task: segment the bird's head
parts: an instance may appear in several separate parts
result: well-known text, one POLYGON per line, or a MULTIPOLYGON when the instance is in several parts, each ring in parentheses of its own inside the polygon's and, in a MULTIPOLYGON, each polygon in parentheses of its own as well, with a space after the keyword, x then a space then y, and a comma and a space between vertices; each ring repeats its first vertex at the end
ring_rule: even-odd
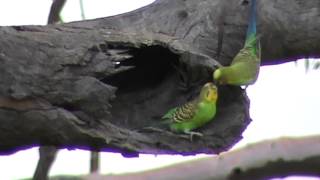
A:
POLYGON ((216 70, 215 70, 213 74, 213 79, 216 84, 220 84, 221 85, 225 84, 225 81, 223 75, 223 70, 224 69, 220 68, 216 70))
POLYGON ((216 102, 218 97, 218 91, 217 86, 210 82, 208 83, 206 83, 202 88, 200 94, 201 99, 212 102, 216 102))

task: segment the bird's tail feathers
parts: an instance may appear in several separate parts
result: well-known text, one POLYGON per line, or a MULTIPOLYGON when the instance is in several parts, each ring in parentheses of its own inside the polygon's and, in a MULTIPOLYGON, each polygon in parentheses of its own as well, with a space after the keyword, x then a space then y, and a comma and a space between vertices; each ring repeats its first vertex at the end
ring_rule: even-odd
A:
POLYGON ((246 39, 244 47, 245 46, 246 47, 251 47, 249 46, 254 47, 256 44, 257 40, 255 35, 252 35, 250 36, 246 39))
POLYGON ((244 48, 248 48, 252 50, 254 54, 256 54, 260 59, 261 55, 261 48, 260 41, 261 35, 256 35, 258 36, 253 36, 246 40, 244 47, 244 48))
POLYGON ((245 47, 251 46, 255 47, 259 42, 260 44, 260 40, 262 35, 260 34, 258 35, 254 35, 250 36, 247 40, 246 38, 245 45, 245 47))
POLYGON ((256 0, 251 0, 250 14, 248 26, 246 37, 246 41, 248 41, 252 36, 256 36, 256 0))

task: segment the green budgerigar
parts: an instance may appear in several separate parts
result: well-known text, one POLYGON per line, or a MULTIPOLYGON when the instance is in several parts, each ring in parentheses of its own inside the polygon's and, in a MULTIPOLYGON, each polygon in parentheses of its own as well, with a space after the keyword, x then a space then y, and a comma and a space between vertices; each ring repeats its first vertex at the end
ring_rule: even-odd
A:
POLYGON ((260 44, 258 41, 256 31, 256 0, 252 0, 251 3, 250 14, 250 18, 247 31, 246 38, 244 46, 240 51, 234 58, 230 66, 225 67, 221 67, 214 71, 213 76, 214 81, 220 84, 236 85, 239 86, 243 85, 247 86, 253 84, 257 78, 259 73, 261 57, 260 44))
POLYGON ((217 87, 212 83, 206 83, 202 88, 199 96, 193 100, 181 106, 172 109, 167 112, 162 118, 167 120, 171 131, 181 133, 191 134, 191 141, 193 135, 203 136, 202 134, 197 132, 193 132, 194 129, 201 127, 213 119, 216 113, 216 103, 218 96, 217 87))

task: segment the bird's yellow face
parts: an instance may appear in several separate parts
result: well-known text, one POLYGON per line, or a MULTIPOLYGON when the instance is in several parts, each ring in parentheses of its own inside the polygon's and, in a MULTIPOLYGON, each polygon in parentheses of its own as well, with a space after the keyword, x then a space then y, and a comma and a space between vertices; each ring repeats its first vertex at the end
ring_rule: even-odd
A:
POLYGON ((206 83, 202 88, 200 95, 204 100, 212 102, 216 102, 218 97, 218 91, 217 86, 216 86, 212 83, 206 83))

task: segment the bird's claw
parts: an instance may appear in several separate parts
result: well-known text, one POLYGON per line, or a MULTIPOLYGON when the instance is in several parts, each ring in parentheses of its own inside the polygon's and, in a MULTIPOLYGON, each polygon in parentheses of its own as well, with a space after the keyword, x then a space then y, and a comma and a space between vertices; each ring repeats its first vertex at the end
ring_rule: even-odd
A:
MULTIPOLYGON (((180 137, 188 139, 192 142, 193 142, 193 138, 194 136, 203 137, 203 134, 199 132, 189 131, 185 131, 187 132, 183 132, 188 135, 179 135, 180 137)), ((161 129, 153 127, 145 127, 139 130, 140 132, 143 131, 149 131, 163 133, 169 133, 168 131, 161 129)))
POLYGON ((189 131, 184 133, 189 134, 190 139, 191 143, 193 140, 193 136, 203 137, 203 134, 199 132, 189 131))

